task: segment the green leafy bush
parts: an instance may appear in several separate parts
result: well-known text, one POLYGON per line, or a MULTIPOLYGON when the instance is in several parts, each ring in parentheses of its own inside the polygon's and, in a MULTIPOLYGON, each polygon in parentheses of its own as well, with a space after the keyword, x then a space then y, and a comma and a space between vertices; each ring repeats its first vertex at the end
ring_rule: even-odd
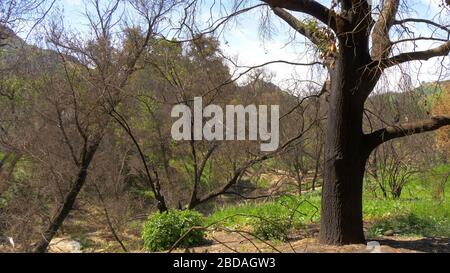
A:
POLYGON ((369 230, 369 235, 374 237, 381 236, 386 232, 390 230, 394 231, 394 233, 404 235, 431 236, 436 233, 437 229, 440 225, 440 224, 430 217, 423 217, 410 213, 403 215, 397 215, 393 217, 381 220, 374 223, 369 230))
MULTIPOLYGON (((184 235, 193 227, 203 226, 204 220, 202 215, 198 212, 186 210, 184 211, 173 210, 163 213, 158 213, 152 214, 144 225, 142 235, 145 249, 152 251, 160 251, 168 249, 171 247, 184 235)), ((204 231, 196 229, 190 231, 186 237, 179 243, 178 247, 189 247, 201 244, 204 239, 204 231)))
POLYGON ((291 226, 290 222, 286 219, 279 217, 258 217, 253 224, 253 231, 256 235, 262 239, 269 240, 282 241, 286 241, 288 236, 287 235, 289 231, 291 226))

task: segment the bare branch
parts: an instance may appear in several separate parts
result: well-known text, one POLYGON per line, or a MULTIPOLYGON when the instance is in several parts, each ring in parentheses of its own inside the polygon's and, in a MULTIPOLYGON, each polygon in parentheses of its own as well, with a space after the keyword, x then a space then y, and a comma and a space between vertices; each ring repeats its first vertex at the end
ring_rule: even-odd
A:
POLYGON ((407 18, 402 20, 397 20, 393 23, 396 25, 402 25, 406 23, 423 23, 428 24, 447 32, 450 33, 450 29, 448 26, 444 26, 435 22, 434 21, 420 18, 407 18))
POLYGON ((375 59, 379 59, 386 58, 389 54, 391 47, 391 43, 389 37, 389 32, 395 21, 395 17, 398 11, 400 0, 385 0, 384 3, 384 7, 380 15, 378 20, 375 24, 372 36, 373 43, 372 52, 372 57, 375 59))
POLYGON ((370 148, 374 149, 383 143, 393 139, 436 130, 442 127, 450 125, 450 116, 436 116, 426 120, 400 124, 383 128, 365 136, 370 148))
POLYGON ((276 0, 261 0, 264 2, 275 8, 283 8, 292 11, 301 12, 312 16, 319 20, 323 23, 331 28, 331 29, 336 30, 336 22, 335 17, 337 17, 336 13, 332 10, 329 9, 323 5, 316 1, 310 0, 288 0, 284 1, 276 0))
POLYGON ((385 59, 381 61, 381 67, 386 68, 398 65, 403 63, 412 61, 417 60, 428 60, 434 57, 440 57, 447 56, 450 52, 450 41, 449 41, 437 47, 428 50, 402 53, 391 58, 385 59))
POLYGON ((284 9, 282 8, 276 7, 272 7, 273 12, 279 17, 287 23, 295 30, 299 33, 307 38, 313 43, 318 46, 319 46, 321 42, 315 34, 315 33, 310 30, 310 28, 307 28, 307 25, 301 21, 296 18, 284 9))

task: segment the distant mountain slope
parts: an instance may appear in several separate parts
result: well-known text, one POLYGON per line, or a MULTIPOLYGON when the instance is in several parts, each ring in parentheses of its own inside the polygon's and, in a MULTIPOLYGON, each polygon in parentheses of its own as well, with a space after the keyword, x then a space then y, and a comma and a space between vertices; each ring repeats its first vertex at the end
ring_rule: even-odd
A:
POLYGON ((26 45, 24 41, 20 38, 10 29, 4 26, 0 25, 0 69, 4 70, 5 69, 11 67, 11 65, 19 60, 19 53, 26 45))
POLYGON ((416 91, 420 92, 425 95, 429 96, 438 93, 442 92, 444 90, 450 90, 450 80, 446 80, 446 81, 435 82, 425 83, 416 89, 416 91))
MULTIPOLYGON (((52 50, 44 49, 27 43, 17 35, 10 29, 0 25, 0 71, 6 72, 7 71, 15 71, 11 73, 21 72, 19 73, 31 73, 35 74, 46 73, 52 73, 57 70, 61 69, 60 54, 52 50)), ((67 58, 73 62, 76 62, 75 58, 69 57, 67 58)))

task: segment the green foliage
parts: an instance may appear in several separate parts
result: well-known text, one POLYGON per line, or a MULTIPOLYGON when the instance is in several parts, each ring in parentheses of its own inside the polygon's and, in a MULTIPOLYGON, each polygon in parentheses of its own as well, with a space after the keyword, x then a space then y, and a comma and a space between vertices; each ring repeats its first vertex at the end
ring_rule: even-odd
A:
POLYGON ((298 228, 302 227, 306 224, 318 221, 320 216, 320 193, 313 193, 302 196, 284 196, 270 202, 256 204, 254 203, 241 204, 237 206, 232 206, 219 209, 207 219, 208 224, 217 223, 217 224, 231 229, 238 228, 253 227, 255 224, 255 219, 263 218, 268 219, 284 219, 289 222, 292 228, 298 228))
POLYGON ((450 82, 446 81, 448 82, 434 83, 425 83, 423 84, 415 90, 417 93, 422 94, 423 98, 419 102, 419 106, 427 111, 432 111, 432 110, 438 103, 447 92, 449 92, 448 88, 450 82))
MULTIPOLYGON (((195 173, 195 169, 191 158, 185 157, 187 158, 178 158, 170 160, 170 165, 181 174, 183 174, 184 178, 190 185, 194 185, 193 178, 193 174, 195 173)), ((212 182, 211 176, 212 178, 213 172, 211 165, 211 160, 209 163, 205 165, 202 175, 200 178, 200 185, 206 189, 210 188, 212 182)))
POLYGON ((381 236, 387 231, 392 230, 396 234, 404 235, 427 236, 449 236, 449 232, 448 227, 449 222, 445 219, 431 215, 428 216, 419 214, 417 212, 400 215, 397 215, 393 217, 378 221, 372 226, 370 228, 368 232, 369 236, 375 237, 377 236, 381 236))
POLYGON ((434 201, 433 193, 435 185, 442 179, 441 174, 448 172, 450 169, 450 165, 439 165, 427 172, 421 173, 411 178, 405 188, 404 193, 400 199, 396 200, 384 200, 373 198, 366 196, 364 203, 364 216, 365 220, 373 223, 368 232, 368 236, 373 237, 383 235, 386 231, 391 230, 400 235, 433 236, 450 236, 450 195, 449 193, 450 183, 447 183, 445 191, 440 202, 434 201))
MULTIPOLYGON (((405 188, 402 197, 398 199, 384 199, 374 198, 371 193, 365 192, 364 197, 364 204, 363 209, 364 221, 371 223, 367 236, 372 237, 383 235, 387 230, 392 230, 399 235, 436 236, 450 236, 450 183, 446 184, 443 198, 436 202, 433 198, 433 190, 436 184, 442 179, 441 175, 450 171, 450 164, 437 166, 427 172, 417 174, 410 178, 405 188)), ((284 196, 269 202, 261 203, 246 203, 217 209, 207 220, 208 223, 217 223, 231 229, 250 227, 258 235, 266 239, 275 240, 282 240, 289 228, 300 229, 311 223, 320 223, 320 191, 300 196, 284 196), (277 221, 279 224, 270 224, 277 221)))
POLYGON ((24 98, 23 97, 23 93, 25 93, 25 90, 29 87, 27 82, 22 79, 17 78, 19 77, 13 76, 12 75, 7 78, 3 79, 0 80, 0 87, 3 96, 0 96, 0 105, 4 102, 9 102, 13 101, 16 103, 22 103, 24 98))
POLYGON ((329 57, 331 53, 332 54, 334 53, 335 49, 335 42, 333 41, 334 37, 333 35, 328 28, 323 27, 319 26, 319 24, 317 20, 313 19, 308 19, 303 22, 304 26, 308 32, 312 33, 312 34, 319 42, 319 44, 317 44, 319 50, 324 57, 329 57))
POLYGON ((291 225, 290 221, 285 218, 277 216, 272 216, 270 217, 259 217, 254 220, 253 225, 253 231, 255 235, 262 239, 268 240, 281 241, 286 241, 288 237, 288 233, 290 229, 291 225))
POLYGON ((204 220, 201 214, 197 212, 188 210, 184 211, 172 210, 164 213, 158 213, 152 214, 144 225, 142 235, 145 249, 152 251, 160 251, 168 249, 174 245, 181 237, 187 234, 178 246, 181 247, 192 247, 201 244, 204 238, 204 231, 196 229, 191 231, 191 228, 203 226, 204 220))
POLYGON ((267 189, 271 186, 271 182, 268 178, 262 177, 261 177, 258 182, 258 187, 262 188, 267 189))

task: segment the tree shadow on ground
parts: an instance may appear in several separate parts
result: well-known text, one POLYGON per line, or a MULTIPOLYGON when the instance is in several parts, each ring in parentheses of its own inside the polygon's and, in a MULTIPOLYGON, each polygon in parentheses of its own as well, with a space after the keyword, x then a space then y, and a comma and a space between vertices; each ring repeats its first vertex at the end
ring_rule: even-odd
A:
POLYGON ((392 248, 399 249, 405 249, 419 252, 432 253, 450 253, 450 238, 423 238, 416 240, 393 240, 389 239, 377 240, 382 246, 384 245, 392 248))

